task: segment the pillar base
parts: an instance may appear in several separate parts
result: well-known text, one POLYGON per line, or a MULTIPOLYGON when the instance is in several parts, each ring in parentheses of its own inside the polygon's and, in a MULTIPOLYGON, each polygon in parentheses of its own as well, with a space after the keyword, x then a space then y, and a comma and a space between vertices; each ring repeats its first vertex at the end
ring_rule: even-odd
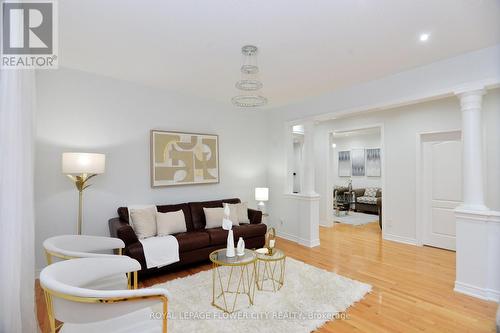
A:
POLYGON ((297 242, 301 245, 308 247, 315 247, 320 245, 319 234, 319 204, 320 196, 316 194, 309 195, 300 193, 302 194, 288 194, 284 196, 291 202, 289 207, 293 207, 293 213, 289 217, 295 220, 294 222, 298 226, 297 233, 297 242))
POLYGON ((455 210, 456 222, 456 272, 455 291, 479 298, 498 302, 500 298, 500 212, 485 210, 471 210, 460 207, 455 210))

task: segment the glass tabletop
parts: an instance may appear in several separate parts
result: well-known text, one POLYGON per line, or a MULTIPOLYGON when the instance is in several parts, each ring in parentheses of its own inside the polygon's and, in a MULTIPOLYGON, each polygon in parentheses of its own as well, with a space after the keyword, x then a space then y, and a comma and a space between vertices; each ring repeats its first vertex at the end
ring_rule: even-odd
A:
POLYGON ((257 259, 260 260, 269 261, 273 261, 282 260, 285 256, 285 255, 283 251, 278 249, 274 249, 273 254, 274 255, 270 255, 258 253, 256 252, 257 259))
POLYGON ((220 265, 229 266, 241 266, 249 264, 256 260, 256 254, 251 250, 245 248, 245 254, 241 256, 236 255, 233 257, 227 257, 226 254, 226 248, 218 250, 212 252, 209 257, 212 262, 220 265))

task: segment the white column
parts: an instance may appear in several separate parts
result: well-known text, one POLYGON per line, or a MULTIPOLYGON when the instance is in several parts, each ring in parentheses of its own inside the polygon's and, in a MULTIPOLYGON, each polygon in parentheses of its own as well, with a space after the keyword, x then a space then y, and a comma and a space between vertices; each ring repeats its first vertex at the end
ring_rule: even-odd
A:
POLYGON ((456 222, 456 272, 455 291, 488 300, 498 301, 500 296, 500 212, 489 211, 485 204, 483 182, 483 137, 481 112, 482 102, 482 96, 486 93, 481 87, 457 93, 460 101, 462 115, 463 169, 463 203, 455 210, 456 222))
POLYGON ((484 199, 483 178, 483 140, 481 111, 482 103, 482 97, 486 92, 482 89, 470 91, 457 94, 460 100, 462 115, 463 166, 463 204, 461 208, 471 210, 482 211, 487 210, 484 199))
POLYGON ((313 121, 308 121, 304 123, 304 132, 303 155, 302 157, 304 169, 303 174, 303 186, 301 190, 301 194, 311 196, 315 196, 319 195, 315 191, 315 174, 314 139, 314 126, 315 126, 313 121))

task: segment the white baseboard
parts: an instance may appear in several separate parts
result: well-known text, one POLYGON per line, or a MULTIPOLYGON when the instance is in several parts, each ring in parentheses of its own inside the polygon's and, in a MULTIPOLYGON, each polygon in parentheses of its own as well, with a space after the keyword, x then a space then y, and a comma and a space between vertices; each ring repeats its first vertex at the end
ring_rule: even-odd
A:
POLYGON ((303 246, 305 246, 311 248, 315 247, 320 245, 320 241, 321 240, 317 239, 312 240, 300 239, 300 237, 298 243, 303 246))
POLYGON ((500 291, 492 290, 493 289, 482 288, 465 283, 457 281, 455 281, 454 291, 474 297, 485 300, 499 302, 500 300, 500 291))
POLYGON ((309 241, 310 240, 303 239, 291 234, 280 231, 278 231, 277 236, 285 239, 299 244, 306 247, 315 247, 320 245, 320 240, 318 239, 313 240, 309 241))
POLYGON ((333 226, 333 222, 330 221, 320 220, 319 225, 325 227, 331 227, 333 226))
POLYGON ((277 234, 278 237, 283 238, 290 241, 298 243, 298 237, 295 236, 282 231, 278 231, 277 234))
POLYGON ((393 241, 406 244, 413 245, 418 245, 418 243, 416 239, 414 238, 407 237, 390 234, 385 232, 384 234, 383 232, 383 239, 386 240, 393 241))

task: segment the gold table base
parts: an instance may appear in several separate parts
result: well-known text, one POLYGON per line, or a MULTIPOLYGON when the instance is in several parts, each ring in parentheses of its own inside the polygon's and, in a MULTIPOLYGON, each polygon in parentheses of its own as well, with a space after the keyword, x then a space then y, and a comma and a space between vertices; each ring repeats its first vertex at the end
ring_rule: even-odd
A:
POLYGON ((255 261, 241 266, 230 266, 220 265, 213 262, 212 265, 212 271, 213 283, 212 288, 213 292, 212 297, 212 305, 217 308, 229 314, 239 310, 235 309, 239 295, 246 295, 250 305, 253 305, 255 293, 255 271, 256 273, 255 261), (226 284, 225 278, 221 272, 221 267, 227 267, 230 271, 226 284), (237 279, 232 281, 237 282, 236 287, 231 285, 233 276, 237 279))
POLYGON ((256 284, 259 291, 270 291, 275 292, 280 290, 284 284, 285 276, 285 268, 286 256, 283 256, 282 258, 274 260, 268 260, 262 259, 258 257, 256 265, 257 266, 256 279, 256 284), (270 281, 273 289, 265 289, 264 283, 270 281))

